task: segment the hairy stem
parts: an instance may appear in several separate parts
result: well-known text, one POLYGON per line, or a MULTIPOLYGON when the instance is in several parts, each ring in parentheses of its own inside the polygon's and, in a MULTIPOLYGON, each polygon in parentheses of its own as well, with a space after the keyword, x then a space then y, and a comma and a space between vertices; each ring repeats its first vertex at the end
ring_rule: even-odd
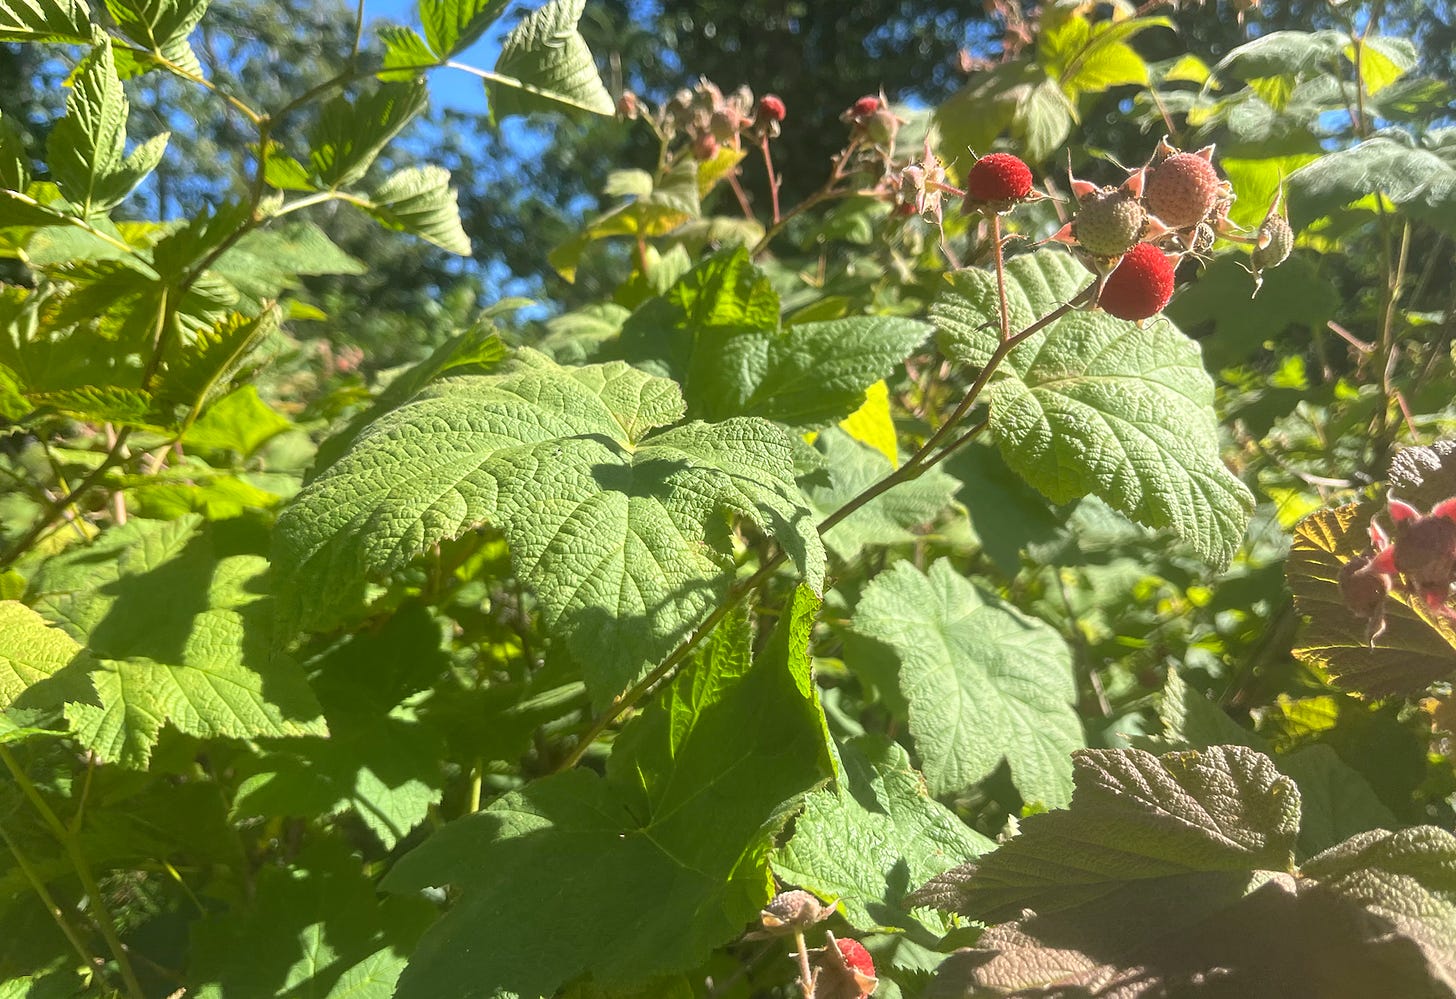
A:
POLYGON ((803 999, 814 999, 815 985, 815 976, 811 968, 806 940, 802 930, 795 930, 795 939, 797 955, 800 972, 800 983, 803 993, 803 999))

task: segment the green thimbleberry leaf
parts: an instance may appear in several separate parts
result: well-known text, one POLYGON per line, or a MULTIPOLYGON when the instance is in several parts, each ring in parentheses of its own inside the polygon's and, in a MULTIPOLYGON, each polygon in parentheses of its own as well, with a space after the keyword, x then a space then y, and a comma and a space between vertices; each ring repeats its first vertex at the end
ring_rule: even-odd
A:
MULTIPOLYGON (((1254 497, 1221 461, 1212 381, 1201 364, 1198 348, 1164 318, 1142 328, 1099 312, 1075 311, 1028 338, 1011 351, 988 385, 989 426, 1008 465, 1055 503, 1094 494, 1134 521, 1156 528, 1171 528, 1213 566, 1226 568, 1243 539, 1254 497)), ((943 351, 973 367, 985 364, 997 346, 999 310, 995 276, 977 269, 952 274, 951 287, 931 308, 943 351)), ((1088 275, 1069 254, 1045 250, 1013 258, 1006 266, 1011 329, 1023 328, 1073 298, 1088 284, 1088 275)))
POLYGON ((280 515, 274 553, 286 626, 333 627, 361 604, 367 582, 401 568, 436 544, 488 523, 500 526, 509 542, 514 570, 537 593, 545 625, 580 662, 596 700, 610 699, 666 656, 725 595, 733 573, 731 517, 742 517, 775 536, 813 588, 822 586, 824 554, 809 505, 794 482, 794 443, 784 431, 763 419, 743 418, 666 427, 680 419, 685 407, 677 384, 618 363, 562 368, 534 351, 524 351, 498 375, 446 378, 372 425, 280 515))

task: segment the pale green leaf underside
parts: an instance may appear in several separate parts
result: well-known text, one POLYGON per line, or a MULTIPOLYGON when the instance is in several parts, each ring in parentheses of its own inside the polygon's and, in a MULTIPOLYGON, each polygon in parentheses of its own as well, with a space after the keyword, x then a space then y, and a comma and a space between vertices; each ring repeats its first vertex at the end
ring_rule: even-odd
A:
MULTIPOLYGON (((1221 462, 1211 380, 1202 367, 1198 348, 1165 319, 1155 319, 1143 329, 1100 312, 1076 311, 1014 348, 989 385, 990 427, 1009 465, 1054 502, 1065 502, 1092 492, 1137 522, 1156 528, 1172 528, 1212 565, 1226 567, 1241 542, 1253 505, 1252 495, 1221 462)), ((952 274, 951 287, 931 309, 944 351, 971 366, 985 363, 997 343, 996 278, 978 269, 952 274)), ((1006 267, 1012 330, 1022 328, 1076 296, 1091 279, 1069 254, 1045 250, 1013 258, 1006 267)))
POLYGON ((84 43, 91 38, 91 30, 89 10, 84 0, 0 0, 0 41, 11 42, 40 41, 84 43))
POLYGON ((499 122, 510 116, 538 111, 582 110, 605 115, 613 113, 614 103, 601 80, 592 54, 577 28, 586 0, 552 0, 523 19, 505 38, 495 69, 496 77, 488 84, 492 120, 499 122))
POLYGON ((458 255, 468 256, 472 253, 470 241, 461 224, 456 193, 449 185, 450 175, 443 167, 431 166, 406 168, 394 173, 372 192, 365 209, 386 227, 400 231, 405 231, 458 255))
MULTIPOLYGON (((188 37, 202 18, 210 0, 105 0, 106 6, 125 35, 143 49, 194 75, 202 75, 201 67, 188 41, 188 37)), ((136 68, 143 72, 153 63, 143 57, 136 68)), ((128 60, 133 58, 132 53, 126 53, 128 60)))
POLYGON ((1028 617, 977 589, 944 560, 933 565, 927 575, 904 561, 877 577, 867 588, 850 625, 855 632, 890 646, 900 659, 899 688, 908 705, 910 731, 932 794, 956 793, 989 776, 1005 760, 1010 766, 1012 779, 1027 801, 1056 806, 1066 804, 1072 793, 1072 752, 1084 744, 1080 723, 1073 706, 1076 696, 1070 653, 1063 639, 1051 627, 1028 617))
POLYGON ((490 522, 506 532, 516 573, 537 592, 546 623, 580 659, 597 697, 611 697, 662 657, 722 598, 731 576, 729 516, 741 515, 774 534, 816 590, 822 584, 823 550, 806 504, 793 482, 792 443, 782 431, 763 420, 743 418, 715 424, 692 423, 643 439, 649 430, 678 420, 684 405, 675 385, 618 363, 567 369, 527 350, 504 375, 448 379, 372 425, 346 454, 300 494, 280 518, 275 556, 291 621, 323 627, 338 621, 362 596, 365 580, 398 569, 434 544, 490 522))

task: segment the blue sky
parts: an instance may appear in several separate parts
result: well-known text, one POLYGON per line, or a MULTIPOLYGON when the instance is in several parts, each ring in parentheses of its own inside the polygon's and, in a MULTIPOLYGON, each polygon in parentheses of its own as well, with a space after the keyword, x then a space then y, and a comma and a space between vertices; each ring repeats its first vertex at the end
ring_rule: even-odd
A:
MULTIPOLYGON (((432 100, 436 106, 464 110, 483 111, 486 106, 484 88, 480 80, 465 73, 448 69, 439 69, 430 73, 429 84, 432 100)), ((365 24, 372 27, 390 23, 419 28, 416 0, 365 0, 365 24)), ((501 38, 515 20, 509 9, 506 15, 480 40, 455 59, 460 62, 486 69, 493 68, 499 52, 501 38)))

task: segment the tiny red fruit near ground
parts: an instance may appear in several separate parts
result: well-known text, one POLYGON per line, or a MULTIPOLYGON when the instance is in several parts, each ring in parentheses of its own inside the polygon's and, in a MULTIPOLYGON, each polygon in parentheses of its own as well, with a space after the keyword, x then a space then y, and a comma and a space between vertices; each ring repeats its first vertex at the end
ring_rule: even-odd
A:
POLYGON ((757 112, 759 119, 777 122, 782 122, 786 116, 786 108, 784 102, 776 95, 769 94, 762 97, 759 102, 757 112))
POLYGON ((1171 298, 1174 286, 1174 263, 1160 250, 1151 243, 1139 243, 1130 249, 1109 276, 1104 286, 1098 303, 1106 312, 1120 319, 1138 321, 1149 318, 1163 309, 1171 298))
POLYGON ((1030 194, 1033 184, 1032 172, 1026 163, 1014 155, 1005 153, 993 153, 978 159, 967 174, 967 196, 973 202, 1008 206, 1025 198, 1030 194))

